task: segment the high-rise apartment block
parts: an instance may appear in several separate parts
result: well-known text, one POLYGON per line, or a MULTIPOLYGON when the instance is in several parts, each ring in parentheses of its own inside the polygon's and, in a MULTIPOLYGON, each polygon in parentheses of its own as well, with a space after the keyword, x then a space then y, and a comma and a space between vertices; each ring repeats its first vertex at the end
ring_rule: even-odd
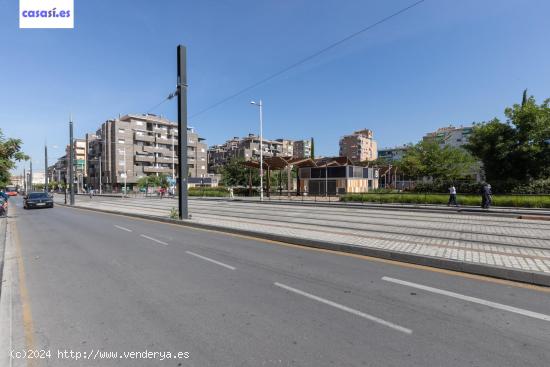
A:
MULTIPOLYGON (((143 176, 164 174, 170 176, 178 174, 178 135, 177 124, 165 118, 150 114, 138 115, 129 114, 118 118, 104 122, 95 134, 88 134, 88 141, 90 153, 88 157, 89 167, 89 185, 95 188, 99 187, 100 175, 102 185, 108 190, 122 187, 124 181, 130 187, 143 176)), ((190 128, 187 133, 188 140, 187 146, 189 177, 205 177, 207 172, 207 147, 202 138, 190 128)))
POLYGON ((310 158, 311 156, 311 149, 312 143, 310 139, 308 140, 298 140, 293 142, 293 155, 292 153, 293 158, 310 158))
POLYGON ((465 127, 461 126, 457 127, 450 125, 450 126, 438 129, 434 132, 427 133, 423 138, 424 141, 434 141, 438 143, 441 147, 448 146, 456 147, 460 147, 468 143, 469 137, 473 131, 473 127, 469 126, 465 127))
MULTIPOLYGON (((209 172, 217 172, 232 159, 254 160, 259 161, 260 157, 260 137, 254 134, 250 134, 243 138, 235 137, 227 141, 223 144, 215 145, 211 146, 208 151, 209 172)), ((296 141, 285 139, 268 140, 264 138, 262 143, 263 147, 263 155, 265 158, 277 156, 286 157, 297 157, 297 153, 300 154, 304 151, 310 154, 311 142, 301 141, 306 147, 295 151, 296 141)))
POLYGON ((352 134, 343 136, 340 140, 339 147, 340 145, 340 156, 348 157, 352 162, 371 161, 377 159, 377 144, 373 137, 373 131, 366 129, 356 131, 352 134))

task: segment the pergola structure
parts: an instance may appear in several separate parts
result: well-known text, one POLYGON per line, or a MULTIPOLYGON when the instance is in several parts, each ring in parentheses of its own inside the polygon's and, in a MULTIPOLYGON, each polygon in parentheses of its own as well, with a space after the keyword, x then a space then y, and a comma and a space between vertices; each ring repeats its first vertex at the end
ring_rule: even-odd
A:
MULTIPOLYGON (((298 158, 277 156, 275 157, 268 157, 263 159, 263 168, 267 173, 267 195, 270 196, 270 177, 271 171, 276 170, 280 171, 287 170, 288 189, 291 187, 291 175, 290 173, 293 167, 301 168, 302 167, 330 167, 352 165, 352 161, 346 157, 326 157, 317 159, 307 158, 298 158)), ((241 163, 246 167, 260 169, 260 162, 250 160, 241 163)), ((251 173, 249 176, 249 190, 251 191, 252 184, 251 173)), ((297 194, 299 194, 299 182, 300 178, 297 174, 297 194)), ((288 190, 288 194, 290 197, 290 190, 288 190)))

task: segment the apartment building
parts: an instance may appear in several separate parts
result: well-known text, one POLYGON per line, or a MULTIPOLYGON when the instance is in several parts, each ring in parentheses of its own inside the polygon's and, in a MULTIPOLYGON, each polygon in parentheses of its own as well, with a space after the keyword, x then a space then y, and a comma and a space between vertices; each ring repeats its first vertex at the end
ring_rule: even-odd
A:
MULTIPOLYGON (((124 183, 131 187, 143 176, 164 174, 177 177, 178 165, 178 135, 177 124, 165 118, 151 114, 136 115, 128 114, 115 119, 104 122, 95 134, 88 134, 88 142, 90 146, 90 153, 88 157, 90 178, 89 183, 92 187, 99 187, 100 176, 103 187, 107 189, 120 189, 124 183)), ((188 128, 187 137, 187 153, 189 177, 205 177, 207 173, 207 147, 203 140, 192 128, 188 128)))
POLYGON ((378 158, 383 159, 390 162, 401 160, 404 156, 408 149, 410 149, 410 145, 404 145, 395 147, 387 148, 383 148, 379 150, 378 151, 378 158))
POLYGON ((312 144, 311 139, 307 140, 297 140, 293 142, 293 152, 292 157, 295 158, 310 158, 311 156, 311 148, 312 144))
MULTIPOLYGON (((211 146, 208 151, 209 172, 219 172, 223 166, 227 164, 232 159, 254 160, 258 161, 260 158, 260 137, 254 134, 250 134, 244 138, 234 137, 222 144, 211 146)), ((263 155, 265 158, 277 156, 294 157, 294 140, 282 139, 271 140, 263 138, 263 155)))
POLYGON ((340 150, 340 156, 344 156, 349 158, 353 162, 371 161, 377 159, 377 143, 373 138, 373 133, 370 129, 357 130, 352 134, 343 136, 340 140, 339 144, 340 150))
POLYGON ((464 145, 468 142, 470 136, 473 130, 473 126, 462 126, 456 127, 450 124, 450 126, 437 129, 435 132, 431 132, 426 134, 423 138, 424 141, 434 141, 438 143, 441 147, 448 146, 456 147, 460 147, 464 145))

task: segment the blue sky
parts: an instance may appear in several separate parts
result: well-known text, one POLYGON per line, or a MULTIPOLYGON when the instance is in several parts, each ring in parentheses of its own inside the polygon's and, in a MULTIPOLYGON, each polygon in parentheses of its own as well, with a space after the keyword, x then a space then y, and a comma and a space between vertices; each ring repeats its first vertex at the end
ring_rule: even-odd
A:
MULTIPOLYGON (((410 0, 375 1, 359 0, 241 0, 161 1, 139 0, 75 0, 75 30, 18 29, 18 0, 0 0, 0 126, 6 135, 23 138, 25 152, 32 155, 36 169, 43 169, 43 144, 47 138, 52 164, 68 140, 67 120, 70 112, 74 115, 76 137, 95 131, 100 123, 119 114, 145 112, 175 89, 176 47, 180 42, 188 47, 189 109, 190 116, 221 99, 414 2, 410 0)), ((210 145, 223 142, 228 138, 258 131, 257 110, 248 104, 251 98, 263 98, 265 106, 265 137, 315 138, 317 155, 337 155, 339 137, 360 128, 371 128, 380 147, 419 141, 424 133, 449 124, 461 125, 502 116, 504 107, 519 102, 524 87, 540 101, 550 96, 550 21, 550 2, 543 0, 427 0, 415 8, 283 75, 190 121, 210 145)), ((176 102, 170 101, 151 112, 176 119, 176 102)))

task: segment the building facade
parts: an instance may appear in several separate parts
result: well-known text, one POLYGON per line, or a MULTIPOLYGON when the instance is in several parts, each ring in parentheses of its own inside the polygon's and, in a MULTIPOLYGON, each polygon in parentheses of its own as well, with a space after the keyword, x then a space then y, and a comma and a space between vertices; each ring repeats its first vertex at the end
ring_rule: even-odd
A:
POLYGON ((469 138, 473 130, 473 126, 462 127, 464 126, 455 127, 451 125, 450 126, 438 129, 434 132, 427 133, 423 138, 424 141, 434 141, 438 143, 441 147, 448 146, 456 147, 460 147, 468 143, 469 138))
POLYGON ((293 152, 292 157, 295 158, 310 158, 311 156, 311 145, 312 147, 311 139, 307 140, 298 140, 293 142, 293 152))
POLYGON ((389 148, 385 148, 378 150, 378 157, 379 159, 383 159, 389 162, 397 161, 402 159, 404 156, 406 152, 411 147, 408 145, 404 145, 402 146, 395 147, 389 148))
MULTIPOLYGON (((219 172, 223 166, 233 159, 241 159, 246 161, 253 160, 260 161, 260 137, 254 134, 250 134, 244 138, 235 137, 227 141, 223 144, 211 146, 208 150, 208 154, 209 172, 219 172)), ((288 157, 292 157, 294 153, 294 141, 286 139, 269 140, 264 138, 262 142, 263 148, 263 156, 266 158, 279 156, 288 157)))
POLYGON ((338 157, 334 158, 324 158, 302 163, 298 169, 298 182, 299 192, 303 195, 340 195, 348 193, 365 193, 378 188, 379 172, 377 168, 370 167, 355 166, 349 161, 345 161, 345 157, 338 157))
MULTIPOLYGON (((88 158, 89 185, 93 188, 98 188, 100 182, 108 190, 118 190, 125 184, 131 187, 141 178, 145 176, 163 174, 177 177, 178 169, 178 135, 177 124, 163 117, 150 114, 139 115, 130 114, 104 122, 95 134, 88 134, 89 153, 88 158)), ((187 153, 189 177, 205 177, 207 173, 207 148, 204 140, 190 127, 187 133, 187 153)))
POLYGON ((340 140, 339 146, 340 148, 340 156, 344 156, 354 162, 371 161, 377 159, 377 144, 373 137, 373 133, 370 129, 357 130, 352 134, 343 136, 340 140))

